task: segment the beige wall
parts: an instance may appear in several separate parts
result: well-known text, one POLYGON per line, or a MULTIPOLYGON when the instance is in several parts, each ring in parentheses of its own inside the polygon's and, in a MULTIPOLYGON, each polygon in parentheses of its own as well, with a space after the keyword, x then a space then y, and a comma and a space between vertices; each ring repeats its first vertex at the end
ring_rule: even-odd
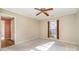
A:
POLYGON ((66 41, 74 43, 78 42, 77 41, 77 33, 76 35, 77 31, 76 33, 77 29, 76 30, 77 26, 76 28, 77 23, 76 14, 72 14, 74 15, 70 15, 64 16, 60 18, 59 17, 60 23, 60 40, 66 41))
POLYGON ((46 39, 47 37, 48 29, 47 25, 47 21, 40 21, 40 38, 46 39))
POLYGON ((7 11, 6 10, 2 10, 1 13, 9 15, 13 17, 15 17, 15 38, 16 44, 26 41, 27 41, 39 38, 40 34, 39 33, 39 21, 34 19, 30 18, 20 15, 7 11))
MULTIPOLYGON (((47 33, 48 35, 47 31, 48 33, 48 27, 47 29, 48 25, 47 27, 48 20, 44 20, 40 21, 30 18, 20 15, 14 13, 4 10, 2 10, 1 13, 7 14, 11 16, 15 17, 15 31, 16 29, 15 34, 15 39, 17 44, 22 42, 31 40, 39 38, 47 39, 47 33)), ((78 34, 79 36, 79 25, 78 27, 79 23, 79 13, 77 14, 75 14, 63 16, 58 18, 60 21, 60 40, 70 42, 77 44, 79 44, 79 39, 78 41, 79 37, 78 34)), ((52 19, 51 21, 55 20, 56 19, 52 19)))
POLYGON ((77 38, 78 40, 77 41, 79 45, 79 11, 78 9, 77 16, 77 27, 76 25, 77 29, 77 38))
MULTIPOLYGON (((77 28, 76 26, 77 24, 76 14, 71 14, 73 15, 68 15, 57 18, 60 20, 60 40, 69 42, 73 43, 77 44, 76 43, 78 39, 77 38, 77 33, 76 35, 77 31, 76 27, 77 28)), ((41 30, 41 38, 47 39, 48 38, 47 35, 48 30, 47 27, 47 22, 49 21, 44 20, 42 21, 40 21, 41 26, 40 24, 41 30)), ((53 21, 55 19, 50 20, 53 21)))

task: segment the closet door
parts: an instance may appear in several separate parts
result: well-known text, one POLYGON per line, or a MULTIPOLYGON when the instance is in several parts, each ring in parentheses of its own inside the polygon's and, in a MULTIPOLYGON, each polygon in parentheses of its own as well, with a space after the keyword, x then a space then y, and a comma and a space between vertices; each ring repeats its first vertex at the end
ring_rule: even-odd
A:
POLYGON ((10 39, 11 41, 11 20, 4 20, 5 24, 5 39, 10 39))

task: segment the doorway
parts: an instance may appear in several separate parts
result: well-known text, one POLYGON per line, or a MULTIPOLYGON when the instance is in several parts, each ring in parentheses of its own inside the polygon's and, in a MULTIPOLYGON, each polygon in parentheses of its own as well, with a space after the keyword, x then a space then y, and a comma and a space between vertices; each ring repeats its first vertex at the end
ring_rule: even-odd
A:
POLYGON ((59 39, 59 20, 56 20, 52 21, 48 21, 48 38, 54 38, 59 39))
POLYGON ((13 39, 14 35, 14 18, 12 17, 5 17, 1 16, 1 23, 2 27, 1 25, 2 30, 1 28, 2 32, 1 35, 2 33, 1 44, 1 48, 8 47, 15 44, 14 43, 15 40, 13 39))

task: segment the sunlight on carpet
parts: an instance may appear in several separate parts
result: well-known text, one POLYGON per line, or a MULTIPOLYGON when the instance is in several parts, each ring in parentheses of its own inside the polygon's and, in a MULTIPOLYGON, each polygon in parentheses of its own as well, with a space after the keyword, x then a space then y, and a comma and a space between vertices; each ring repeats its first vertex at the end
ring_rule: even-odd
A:
MULTIPOLYGON (((53 42, 49 42, 40 46, 35 47, 35 49, 42 51, 47 51, 54 43, 55 45, 55 41, 53 42)), ((32 51, 36 51, 33 49, 29 50, 32 51)))

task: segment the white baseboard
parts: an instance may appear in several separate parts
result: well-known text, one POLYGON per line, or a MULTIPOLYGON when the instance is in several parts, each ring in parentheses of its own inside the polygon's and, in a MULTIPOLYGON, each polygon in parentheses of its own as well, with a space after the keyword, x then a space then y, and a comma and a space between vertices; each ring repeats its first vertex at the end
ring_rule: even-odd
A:
POLYGON ((68 43, 79 46, 79 44, 78 44, 74 42, 67 41, 63 40, 57 40, 59 41, 68 43))
MULTIPOLYGON (((46 38, 44 39, 50 40, 59 41, 63 42, 68 43, 79 46, 79 44, 74 42, 67 41, 59 39, 51 38, 46 38)), ((42 39, 43 39, 43 38, 42 37, 42 39)))

